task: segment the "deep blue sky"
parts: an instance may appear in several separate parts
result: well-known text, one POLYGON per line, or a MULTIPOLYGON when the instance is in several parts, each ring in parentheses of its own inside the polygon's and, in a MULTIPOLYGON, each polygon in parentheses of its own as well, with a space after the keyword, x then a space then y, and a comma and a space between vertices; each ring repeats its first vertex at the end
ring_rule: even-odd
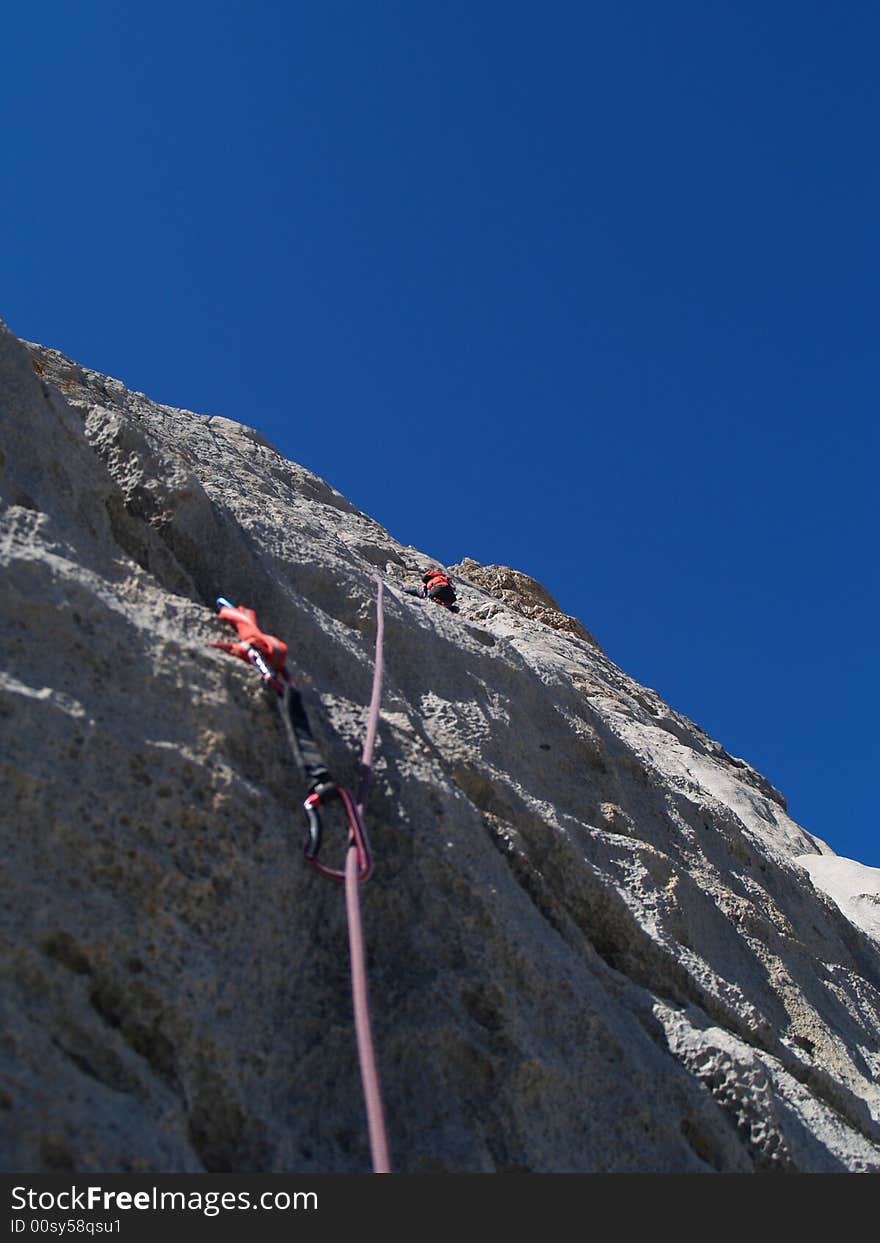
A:
POLYGON ((876 807, 877 434, 879 10, 875 3, 798 0, 592 0, 522 3, 341 0, 131 4, 45 0, 4 11, 0 66, 4 129, 0 314, 18 335, 47 344, 166 403, 227 416, 261 429, 283 453, 321 474, 401 539, 449 564, 465 556, 513 565, 535 576, 595 633, 612 659, 783 789, 794 817, 844 855, 880 867, 876 807))

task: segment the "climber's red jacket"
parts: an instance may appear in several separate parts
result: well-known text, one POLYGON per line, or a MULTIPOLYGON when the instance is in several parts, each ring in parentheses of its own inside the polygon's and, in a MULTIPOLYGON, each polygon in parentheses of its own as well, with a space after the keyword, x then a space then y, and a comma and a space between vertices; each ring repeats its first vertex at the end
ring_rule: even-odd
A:
POLYGON ((427 572, 422 576, 426 594, 434 588, 446 585, 450 585, 448 577, 441 571, 436 570, 427 572))

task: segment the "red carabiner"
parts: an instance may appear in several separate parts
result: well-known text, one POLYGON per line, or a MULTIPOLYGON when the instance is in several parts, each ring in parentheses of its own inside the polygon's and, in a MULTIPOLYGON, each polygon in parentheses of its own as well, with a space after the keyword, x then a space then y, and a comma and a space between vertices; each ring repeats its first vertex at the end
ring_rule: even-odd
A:
POLYGON ((218 599, 219 611, 218 616, 233 625, 237 630, 239 638, 238 643, 224 642, 212 642, 210 646, 224 650, 230 654, 255 664, 251 653, 255 651, 262 657, 274 675, 283 675, 288 648, 286 644, 275 636, 263 632, 259 627, 254 610, 243 607, 234 607, 222 597, 218 599))

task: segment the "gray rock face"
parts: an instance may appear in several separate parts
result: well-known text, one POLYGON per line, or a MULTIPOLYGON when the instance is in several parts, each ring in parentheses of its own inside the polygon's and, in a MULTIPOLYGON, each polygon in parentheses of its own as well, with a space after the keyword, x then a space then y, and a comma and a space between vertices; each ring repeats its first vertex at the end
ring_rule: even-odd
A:
MULTIPOLYGON (((377 570, 386 584, 386 675, 374 782, 366 816, 377 868, 362 894, 375 1040, 396 1171, 880 1171, 880 955, 868 869, 857 869, 849 912, 846 870, 822 867, 836 855, 787 816, 783 798, 764 778, 609 662, 591 636, 510 569, 461 563, 458 615, 405 594, 430 557, 401 544, 321 479, 282 457, 258 434, 227 419, 174 410, 3 331, 0 335, 0 551, 4 640, 0 673, 4 853, 1 1167, 7 1170, 367 1172, 370 1164, 353 1033, 342 893, 302 864, 301 779, 290 763, 271 696, 248 667, 207 646, 230 636, 212 607, 218 593, 255 608, 263 627, 290 643, 289 662, 334 775, 354 786, 370 691, 377 570)), ((328 831, 327 861, 339 862, 342 832, 328 831)))

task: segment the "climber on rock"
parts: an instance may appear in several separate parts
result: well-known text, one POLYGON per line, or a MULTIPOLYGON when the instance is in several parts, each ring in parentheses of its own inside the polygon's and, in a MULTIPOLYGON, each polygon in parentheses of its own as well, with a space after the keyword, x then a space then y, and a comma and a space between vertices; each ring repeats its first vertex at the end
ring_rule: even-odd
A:
POLYGON ((444 606, 457 613, 459 609, 456 600, 456 594, 450 578, 443 570, 430 567, 422 574, 422 588, 405 588, 406 593, 431 600, 444 606))

